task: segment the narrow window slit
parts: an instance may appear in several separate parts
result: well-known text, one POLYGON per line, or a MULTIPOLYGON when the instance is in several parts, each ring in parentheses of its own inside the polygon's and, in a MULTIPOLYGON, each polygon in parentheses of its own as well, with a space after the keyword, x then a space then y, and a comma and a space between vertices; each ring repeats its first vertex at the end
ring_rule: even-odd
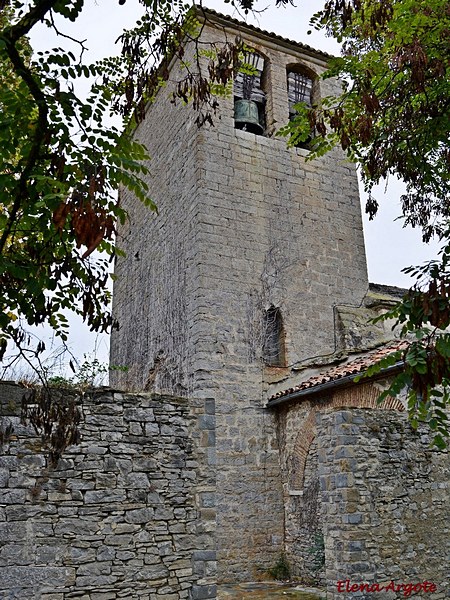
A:
POLYGON ((264 363, 268 366, 282 367, 286 365, 285 340, 285 334, 283 321, 281 311, 278 307, 271 306, 264 314, 263 332, 264 336, 263 347, 263 357, 264 363))

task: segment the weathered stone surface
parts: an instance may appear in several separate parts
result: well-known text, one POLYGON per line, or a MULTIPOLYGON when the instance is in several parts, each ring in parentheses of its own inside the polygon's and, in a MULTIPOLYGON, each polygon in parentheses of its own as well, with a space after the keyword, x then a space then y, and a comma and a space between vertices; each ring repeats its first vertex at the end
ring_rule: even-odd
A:
MULTIPOLYGON (((443 512, 447 485, 435 475, 436 464, 417 459, 424 469, 418 472, 408 457, 418 449, 408 442, 401 427, 377 436, 373 451, 363 415, 343 412, 322 425, 323 439, 316 432, 315 413, 307 402, 300 407, 297 421, 303 421, 301 436, 294 420, 285 423, 264 409, 268 387, 288 386, 306 364, 313 369, 334 357, 386 339, 386 330, 367 327, 367 315, 379 306, 364 295, 368 287, 357 182, 354 169, 337 150, 311 162, 306 149, 289 147, 274 134, 289 120, 285 69, 295 66, 319 77, 326 67, 326 56, 285 40, 273 40, 231 23, 228 30, 205 25, 203 41, 216 43, 240 36, 265 57, 265 136, 234 128, 233 98, 222 98, 214 127, 197 128, 195 112, 182 105, 172 106, 169 98, 175 81, 185 75, 174 60, 170 80, 151 105, 147 117, 136 127, 136 137, 145 142, 153 158, 147 184, 160 212, 152 214, 128 191, 121 196, 129 217, 119 233, 119 245, 126 250, 126 258, 118 257, 113 310, 121 325, 112 338, 112 363, 129 367, 117 374, 115 383, 184 397, 129 395, 102 390, 86 401, 81 447, 70 451, 54 472, 42 474, 45 462, 37 439, 31 440, 39 455, 11 441, 0 460, 0 564, 20 588, 11 590, 0 576, 0 595, 33 600, 47 594, 47 600, 117 600, 121 598, 141 600, 202 600, 216 597, 215 579, 230 581, 266 577, 285 547, 308 575, 312 574, 311 550, 320 552, 320 533, 325 530, 326 573, 329 583, 345 576, 393 576, 395 568, 405 577, 427 571, 422 553, 433 565, 441 557, 424 535, 443 512), (265 317, 270 306, 279 307, 283 317, 286 365, 263 365, 264 347, 270 337, 265 317), (410 539, 410 523, 418 524, 420 543, 410 539), (50 504, 55 510, 39 513, 27 508, 50 504), (436 517, 431 514, 430 501, 437 507, 436 517), (393 555, 398 565, 388 570, 393 555), (379 452, 374 463, 370 451, 379 452)), ((21 436, 34 436, 19 424, 17 400, 9 393, 0 405, 21 436)), ((335 80, 315 81, 316 94, 328 95, 340 89, 335 80)), ((196 47, 187 45, 185 63, 196 64, 196 47)), ((415 439, 425 453, 427 436, 415 439)))
MULTIPOLYGON (((322 513, 328 587, 327 599, 342 600, 342 593, 337 590, 337 580, 356 582, 377 582, 383 585, 393 581, 397 584, 416 584, 427 580, 436 586, 436 590, 414 594, 415 598, 436 600, 449 597, 448 565, 445 557, 450 551, 450 459, 448 451, 441 452, 430 447, 430 436, 424 431, 417 433, 411 429, 405 414, 391 411, 347 409, 320 415, 317 431, 322 493, 322 513), (336 442, 342 422, 354 425, 354 441, 346 448, 355 460, 350 466, 336 442), (445 493, 433 499, 433 489, 442 489, 445 493), (344 484, 349 468, 353 477, 344 484)), ((383 596, 381 592, 364 593, 364 598, 375 600, 383 596)), ((386 598, 397 597, 395 593, 385 591, 386 598)))
POLYGON ((1 455, 0 530, 0 598, 27 600, 63 600, 87 598, 96 600, 143 599, 151 597, 184 600, 198 577, 193 571, 193 553, 202 551, 202 539, 197 535, 199 519, 194 500, 196 496, 195 485, 204 485, 200 465, 190 435, 197 418, 189 413, 188 403, 177 398, 116 394, 103 390, 100 396, 84 398, 83 410, 86 415, 97 414, 106 415, 100 420, 87 419, 82 425, 81 446, 69 448, 55 471, 46 472, 43 456, 35 457, 24 449, 36 441, 30 429, 7 447, 7 455, 1 455), (137 419, 164 430, 165 435, 140 436, 138 443, 132 433, 137 419), (124 434, 119 445, 114 434, 119 422, 124 434), (32 477, 25 479, 21 474, 34 468, 32 477), (107 430, 108 420, 112 430, 107 430))
POLYGON ((146 523, 152 521, 154 514, 154 510, 147 508, 143 508, 141 509, 131 510, 127 512, 125 516, 125 520, 130 523, 146 523))
MULTIPOLYGON (((29 566, 19 567, 10 566, 5 568, 0 568, 0 585, 3 590, 3 595, 9 590, 18 590, 30 588, 35 588, 39 589, 51 587, 61 587, 72 584, 75 579, 75 569, 67 567, 56 568, 48 566, 40 567, 31 567, 29 566)), ((31 598, 30 594, 35 592, 29 589, 23 592, 23 598, 31 598)))
MULTIPOLYGON (((122 325, 112 336, 112 362, 130 367, 126 372, 115 372, 114 386, 163 391, 189 397, 198 419, 194 437, 202 451, 201 461, 209 467, 209 485, 201 499, 205 534, 209 534, 208 551, 217 546, 220 581, 252 579, 274 565, 283 550, 283 526, 279 516, 284 509, 274 418, 262 409, 267 388, 261 360, 267 333, 263 324, 265 311, 272 305, 280 308, 285 322, 287 365, 335 351, 336 305, 360 305, 368 288, 356 171, 336 151, 311 163, 306 161, 307 150, 286 147, 285 141, 276 137, 276 129, 286 124, 289 117, 286 84, 286 68, 294 63, 319 75, 326 67, 324 55, 304 52, 302 46, 268 43, 251 30, 248 43, 260 50, 266 60, 265 81, 267 97, 265 135, 257 136, 234 128, 233 98, 222 98, 214 127, 196 128, 195 117, 180 106, 170 108, 169 89, 158 95, 135 135, 146 144, 152 157, 149 187, 160 213, 152 215, 127 191, 121 198, 130 218, 118 235, 128 258, 117 258, 113 311, 122 325), (248 507, 258 501, 258 518, 249 518, 248 507)), ((204 42, 246 37, 245 27, 228 31, 206 26, 203 32, 204 42)), ((330 94, 339 89, 336 81, 321 82, 321 93, 330 94)), ((186 62, 196 60, 191 47, 186 48, 186 62)), ((155 424, 142 422, 147 433, 156 429, 155 424)), ((173 80, 181 74, 174 64, 173 80)))
POLYGON ((217 585, 195 585, 192 589, 192 600, 205 600, 209 599, 216 598, 217 590, 217 585))

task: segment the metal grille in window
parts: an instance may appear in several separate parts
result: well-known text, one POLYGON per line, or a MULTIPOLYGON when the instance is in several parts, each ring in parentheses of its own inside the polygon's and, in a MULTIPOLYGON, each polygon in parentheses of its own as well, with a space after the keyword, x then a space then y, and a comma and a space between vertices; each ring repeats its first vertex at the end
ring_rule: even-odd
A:
POLYGON ((272 306, 266 312, 264 316, 264 328, 263 359, 266 365, 273 366, 285 366, 285 357, 284 328, 280 309, 272 306))
POLYGON ((250 67, 254 73, 250 74, 245 74, 239 71, 234 81, 234 96, 238 98, 260 102, 264 101, 265 95, 261 87, 261 78, 264 66, 264 59, 256 53, 246 52, 243 57, 243 63, 246 67, 250 67))
POLYGON ((288 88, 289 110, 290 115, 296 114, 295 113, 294 105, 300 102, 303 102, 310 106, 312 105, 312 94, 313 80, 305 75, 300 73, 290 72, 288 74, 288 88))

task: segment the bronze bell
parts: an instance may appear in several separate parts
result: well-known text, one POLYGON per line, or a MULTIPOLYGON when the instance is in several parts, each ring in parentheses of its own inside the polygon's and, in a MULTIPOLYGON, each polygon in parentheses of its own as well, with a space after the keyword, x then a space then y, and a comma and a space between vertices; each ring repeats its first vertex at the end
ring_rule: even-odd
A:
POLYGON ((264 130, 260 122, 259 117, 258 105, 254 101, 246 99, 239 99, 235 101, 234 108, 234 115, 236 127, 256 134, 262 134, 264 130))

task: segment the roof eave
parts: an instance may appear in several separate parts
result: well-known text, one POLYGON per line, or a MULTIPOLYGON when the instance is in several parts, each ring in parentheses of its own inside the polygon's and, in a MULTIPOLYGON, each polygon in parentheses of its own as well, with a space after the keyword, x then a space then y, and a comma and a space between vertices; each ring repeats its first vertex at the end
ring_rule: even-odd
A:
MULTIPOLYGON (((341 389, 350 386, 357 377, 361 377, 364 373, 355 373, 335 380, 329 381, 310 388, 294 391, 281 397, 270 400, 266 406, 266 408, 273 408, 293 401, 297 399, 315 395, 326 392, 332 389, 341 389)), ((402 370, 404 365, 402 361, 395 364, 382 370, 378 373, 371 377, 364 378, 360 383, 372 382, 379 379, 396 374, 402 370)))
POLYGON ((262 41, 268 47, 272 47, 275 49, 282 47, 296 54, 300 53, 316 60, 326 67, 330 59, 334 58, 334 56, 325 52, 315 49, 310 46, 283 37, 275 33, 263 30, 253 25, 245 23, 234 18, 217 12, 202 6, 196 6, 198 17, 218 25, 226 29, 234 29, 240 32, 245 32, 248 36, 257 38, 262 41))

